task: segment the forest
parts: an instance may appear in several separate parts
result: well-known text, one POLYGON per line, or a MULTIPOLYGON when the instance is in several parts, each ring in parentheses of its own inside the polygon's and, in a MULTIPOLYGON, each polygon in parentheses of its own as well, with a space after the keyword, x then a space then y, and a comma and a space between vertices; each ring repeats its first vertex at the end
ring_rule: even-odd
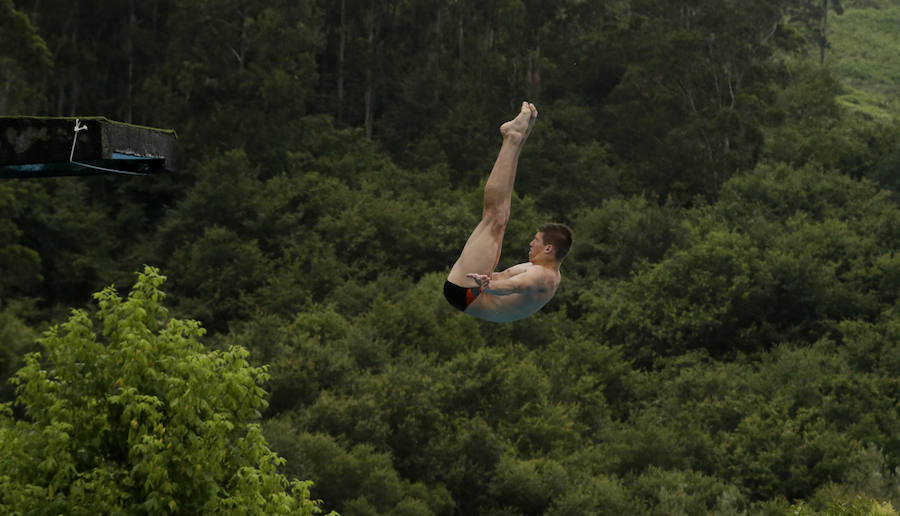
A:
POLYGON ((15 514, 329 514, 349 516, 714 515, 890 515, 900 509, 900 221, 900 2, 882 0, 0 0, 0 115, 91 116, 177 131, 177 167, 172 173, 143 176, 106 175, 0 181, 0 513, 15 514), (483 186, 501 143, 499 128, 525 99, 541 112, 522 154, 500 268, 527 260, 528 242, 544 221, 566 222, 576 234, 557 296, 535 316, 505 325, 482 322, 458 312, 442 298, 442 283, 481 214, 483 186))

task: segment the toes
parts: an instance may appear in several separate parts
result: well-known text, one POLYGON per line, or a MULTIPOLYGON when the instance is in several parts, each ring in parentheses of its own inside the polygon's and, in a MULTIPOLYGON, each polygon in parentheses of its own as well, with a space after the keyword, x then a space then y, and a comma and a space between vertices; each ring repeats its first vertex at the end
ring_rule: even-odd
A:
POLYGON ((532 119, 537 117, 537 110, 533 103, 526 101, 522 102, 521 112, 523 113, 527 112, 532 119))

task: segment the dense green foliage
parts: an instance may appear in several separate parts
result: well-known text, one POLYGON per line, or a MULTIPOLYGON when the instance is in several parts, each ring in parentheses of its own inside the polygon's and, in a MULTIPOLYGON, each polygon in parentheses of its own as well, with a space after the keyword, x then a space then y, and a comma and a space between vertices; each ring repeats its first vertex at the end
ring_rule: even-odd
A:
POLYGON ((0 509, 6 514, 163 514, 312 514, 321 512, 309 500, 308 485, 295 480, 290 484, 276 469, 282 461, 266 445, 259 424, 250 423, 264 407, 265 371, 247 364, 248 351, 238 347, 208 353, 197 340, 204 332, 197 322, 167 318, 159 288, 165 279, 148 266, 124 302, 111 287, 95 295, 100 308, 95 317, 77 309, 62 326, 53 326, 41 340, 43 353, 31 353, 13 381, 19 385, 17 401, 25 410, 25 421, 13 421, 7 406, 0 406, 0 439, 4 444, 0 453, 0 509))
POLYGON ((12 37, 23 51, 0 44, 0 108, 8 113, 103 116, 178 130, 178 171, 170 176, 69 178, 0 182, 0 401, 18 402, 4 412, 0 505, 51 511, 130 504, 137 512, 219 510, 251 503, 297 504, 353 515, 890 514, 900 506, 900 309, 899 145, 890 71, 862 58, 868 41, 886 41, 898 8, 886 1, 586 0, 160 0, 128 1, 0 0, 0 43, 12 37), (530 319, 504 325, 482 323, 454 311, 442 298, 440 285, 481 212, 481 187, 500 143, 496 129, 524 98, 535 102, 541 115, 522 156, 502 267, 522 261, 535 226, 550 219, 572 224, 577 237, 556 299, 530 319), (170 320, 157 302, 158 274, 143 275, 128 302, 106 289, 88 306, 89 295, 111 284, 129 284, 145 263, 166 272, 170 320), (190 466, 212 455, 207 477, 187 479, 190 466))

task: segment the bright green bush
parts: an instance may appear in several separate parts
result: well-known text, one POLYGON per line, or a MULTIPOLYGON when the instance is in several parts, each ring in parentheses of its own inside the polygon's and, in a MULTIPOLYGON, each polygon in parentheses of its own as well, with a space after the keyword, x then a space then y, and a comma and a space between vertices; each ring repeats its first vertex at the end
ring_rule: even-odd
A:
POLYGON ((199 340, 204 331, 196 321, 168 319, 160 286, 165 278, 155 269, 147 266, 125 301, 110 287, 94 295, 100 307, 94 314, 75 309, 67 322, 51 328, 40 341, 41 351, 27 355, 25 366, 16 374, 17 402, 24 411, 24 419, 13 419, 9 405, 0 412, 0 512, 16 514, 46 513, 51 514, 317 514, 319 510, 308 494, 309 482, 290 481, 277 471, 283 460, 269 449, 258 422, 264 402, 265 369, 249 366, 245 349, 236 346, 220 351, 207 351, 199 340))

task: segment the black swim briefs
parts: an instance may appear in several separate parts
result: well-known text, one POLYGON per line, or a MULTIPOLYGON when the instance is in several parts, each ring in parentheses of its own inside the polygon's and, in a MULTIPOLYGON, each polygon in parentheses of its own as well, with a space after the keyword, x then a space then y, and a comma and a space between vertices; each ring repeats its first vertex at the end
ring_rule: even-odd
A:
POLYGON ((449 281, 445 281, 443 292, 445 297, 451 305, 464 312, 468 306, 476 299, 481 292, 480 287, 463 288, 449 281))

